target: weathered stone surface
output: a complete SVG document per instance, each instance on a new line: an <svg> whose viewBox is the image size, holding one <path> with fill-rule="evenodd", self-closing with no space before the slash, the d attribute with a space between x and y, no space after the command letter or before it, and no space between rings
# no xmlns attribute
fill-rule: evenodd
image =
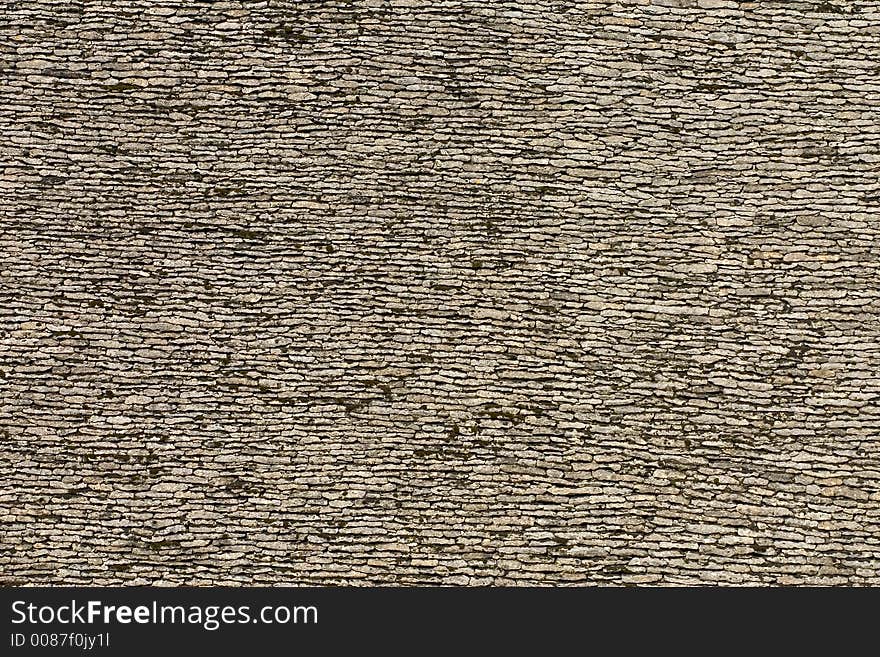
<svg viewBox="0 0 880 657"><path fill-rule="evenodd" d="M7 2L0 30L0 376L0 579L1 583L104 584L880 584L880 71L880 12L872 2L737 2L717 0L529 1L127 2Z"/></svg>

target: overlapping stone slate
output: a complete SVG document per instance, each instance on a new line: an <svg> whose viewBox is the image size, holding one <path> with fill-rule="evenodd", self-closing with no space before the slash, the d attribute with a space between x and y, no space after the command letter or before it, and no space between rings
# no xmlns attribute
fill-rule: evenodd
<svg viewBox="0 0 880 657"><path fill-rule="evenodd" d="M305 2L57 1L6 2L0 29L0 581L7 584L880 584L880 4L873 2L737 2L721 0L507 1L338 0Z"/></svg>

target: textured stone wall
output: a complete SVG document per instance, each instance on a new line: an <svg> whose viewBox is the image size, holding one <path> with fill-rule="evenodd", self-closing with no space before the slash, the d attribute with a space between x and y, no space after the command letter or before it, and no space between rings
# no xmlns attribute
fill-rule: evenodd
<svg viewBox="0 0 880 657"><path fill-rule="evenodd" d="M68 584L468 584L695 583L880 584L880 2L860 2L351 0L242 2L60 1L3 2L0 24L0 582Z"/></svg>

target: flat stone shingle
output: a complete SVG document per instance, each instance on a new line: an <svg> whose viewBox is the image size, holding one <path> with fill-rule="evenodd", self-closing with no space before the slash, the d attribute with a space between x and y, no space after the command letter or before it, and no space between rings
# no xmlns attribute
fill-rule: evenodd
<svg viewBox="0 0 880 657"><path fill-rule="evenodd" d="M0 582L7 584L880 584L880 235L877 208L880 191L880 12L874 2L548 1L115 2L36 2L10 3L0 26L0 423Z"/></svg>

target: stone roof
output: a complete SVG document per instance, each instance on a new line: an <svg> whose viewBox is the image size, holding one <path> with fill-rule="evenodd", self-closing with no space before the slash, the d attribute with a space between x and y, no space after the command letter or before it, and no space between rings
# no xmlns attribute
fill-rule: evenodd
<svg viewBox="0 0 880 657"><path fill-rule="evenodd" d="M880 584L880 68L880 7L877 2L574 1L364 0L229 2L39 0L6 4L0 35L0 575L3 584Z"/></svg>

